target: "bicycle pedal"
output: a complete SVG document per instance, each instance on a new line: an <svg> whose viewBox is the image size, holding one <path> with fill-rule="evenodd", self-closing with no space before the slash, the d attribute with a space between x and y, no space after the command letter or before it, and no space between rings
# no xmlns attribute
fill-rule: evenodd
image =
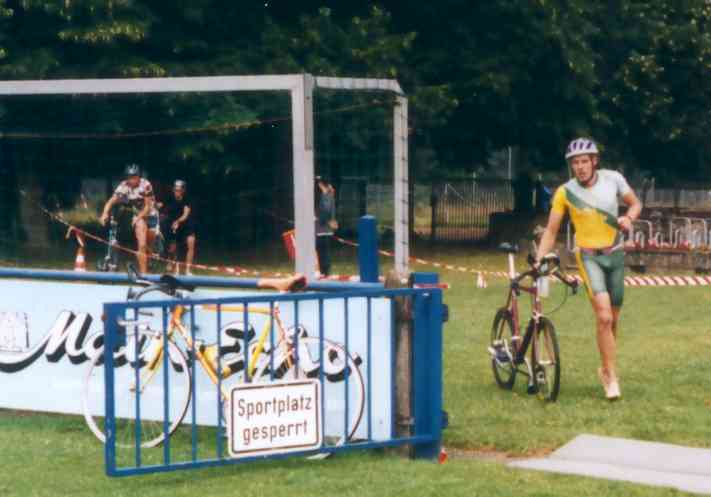
<svg viewBox="0 0 711 497"><path fill-rule="evenodd" d="M500 346L495 346L493 347L488 347L488 351L491 357L496 360L496 362L500 364L509 363L509 357L505 350Z"/></svg>

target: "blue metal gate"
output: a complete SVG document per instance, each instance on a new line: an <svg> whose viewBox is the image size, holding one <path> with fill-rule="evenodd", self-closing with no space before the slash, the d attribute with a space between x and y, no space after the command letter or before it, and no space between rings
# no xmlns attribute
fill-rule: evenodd
<svg viewBox="0 0 711 497"><path fill-rule="evenodd" d="M93 429L106 433L106 471L110 477L247 462L259 459L299 455L316 457L340 451L412 444L418 457L437 457L440 449L442 422L442 291L437 288L409 288L405 289L361 289L324 293L270 294L208 299L192 299L179 293L173 298L155 294L154 299L104 304L104 352L93 368L98 396ZM308 451L233 457L228 449L227 427L231 416L226 397L231 388L247 385L303 379L319 380L321 445ZM408 436L396 436L396 383L395 378L396 298L410 299L413 309L411 432Z"/></svg>

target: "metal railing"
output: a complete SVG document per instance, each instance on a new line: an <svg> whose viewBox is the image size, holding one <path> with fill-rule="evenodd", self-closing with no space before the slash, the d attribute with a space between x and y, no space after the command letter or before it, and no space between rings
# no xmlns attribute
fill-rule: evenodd
<svg viewBox="0 0 711 497"><path fill-rule="evenodd" d="M415 186L415 197L412 202L415 206L415 231L421 236L435 241L471 241L484 240L489 236L490 224L490 216L495 213L511 211L514 206L514 196L511 182L503 179L451 179L446 181L434 183L427 189L420 185Z"/></svg>
<svg viewBox="0 0 711 497"><path fill-rule="evenodd" d="M191 299L178 291L175 298L155 295L159 300L142 300L104 304L104 353L93 367L100 399L96 403L96 426L106 434L106 472L112 477L247 462L259 459L300 455L320 458L341 451L411 444L419 457L435 457L439 453L442 424L442 294L439 288L411 288L403 289L356 289L329 293L269 294L223 298ZM284 431L299 427L282 424L278 415L266 431L244 432L243 412L229 402L230 396L249 387L297 384L300 380L317 384L320 412L316 412L319 443L300 450L298 444L280 451L236 451L234 435L242 445L258 445L255 437ZM412 304L411 420L405 420L410 432L402 435L402 420L398 420L395 358L396 322L396 298L410 300Z"/></svg>

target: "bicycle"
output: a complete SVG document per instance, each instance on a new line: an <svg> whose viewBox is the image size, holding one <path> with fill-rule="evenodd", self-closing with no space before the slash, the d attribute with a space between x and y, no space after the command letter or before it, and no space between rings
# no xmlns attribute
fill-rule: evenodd
<svg viewBox="0 0 711 497"><path fill-rule="evenodd" d="M97 270L103 272L113 272L118 269L119 257L117 246L118 246L118 222L115 208L112 208L109 220L109 226L107 248L105 256L97 262Z"/></svg>
<svg viewBox="0 0 711 497"><path fill-rule="evenodd" d="M517 276L514 266L514 255L519 249L515 246L507 243L501 245L500 249L508 254L509 276L509 287L506 305L497 311L492 327L490 344L488 348L495 380L499 387L508 390L513 389L517 373L523 374L529 378L527 390L529 394L536 394L545 402L555 402L559 394L561 367L559 347L554 325L543 313L539 284L541 277L552 275L577 293L578 282L567 278L560 270L560 260L556 254L550 254L543 258L539 267L535 267L533 257L529 255L528 262L531 269ZM532 311L523 338L521 332L518 299L522 291L530 294ZM520 283L527 278L533 279L531 286L525 286ZM525 357L530 346L530 357Z"/></svg>
<svg viewBox="0 0 711 497"><path fill-rule="evenodd" d="M123 202L117 204L112 207L108 223L108 233L106 243L106 251L104 257L98 260L96 265L97 271L104 272L116 272L119 268L120 259L125 259L125 253L123 257L119 254L127 250L121 247L119 240L120 226L122 222L128 223L128 219L136 213ZM166 263L171 262L162 257L165 251L165 240L158 224L155 228L151 228L154 232L154 237L151 249L152 253L148 260L149 267L152 272L160 272L166 268ZM130 250L128 252L135 255L136 251Z"/></svg>
<svg viewBox="0 0 711 497"><path fill-rule="evenodd" d="M356 354L346 351L346 346L324 338L310 337L303 325L285 327L277 304L267 307L248 305L248 314L267 316L260 333L256 334L251 317L248 323L233 320L219 349L217 344L206 344L195 337L195 328L184 324L190 306L177 304L163 321L167 321L165 337L161 328L153 330L154 322L139 320L153 315L142 310L131 320L124 320L120 324L134 331L126 334L126 344L114 352L115 381L116 447L136 447L136 437L140 437L140 446L145 448L156 447L179 428L187 413L191 401L196 402L193 388L198 364L214 386L221 389L219 415L228 420L227 402L230 386L245 381L279 381L302 378L318 378L322 362L325 389L327 382L345 382L346 409L351 415L338 430L339 436L324 436L325 443L330 446L339 445L354 437L363 415L365 400L365 387L360 366L362 359ZM92 361L85 382L83 411L87 425L97 438L105 443L103 408L105 394L103 388L103 354ZM196 289L167 274L156 284L143 280L132 270L131 282L145 287L137 292L130 288L127 300L146 300L156 296L163 300L167 294L179 302L188 300L185 293ZM167 371L169 388L168 407L164 406L165 379L159 374L164 362L170 365ZM220 306L222 312L245 313L242 305ZM134 421L137 410L140 414L140 431ZM216 306L196 306L208 311L216 311ZM270 339L274 323L278 340ZM187 353L177 344L179 336ZM166 345L168 349L168 360L163 358ZM246 355L244 351L245 338L248 342ZM323 342L323 360L319 354Z"/></svg>

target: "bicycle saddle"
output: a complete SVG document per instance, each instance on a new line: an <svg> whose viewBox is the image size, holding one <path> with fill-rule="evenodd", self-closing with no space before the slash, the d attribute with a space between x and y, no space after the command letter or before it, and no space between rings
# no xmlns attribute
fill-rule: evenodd
<svg viewBox="0 0 711 497"><path fill-rule="evenodd" d="M186 290L191 292L195 290L195 285L186 284L175 277L171 275L167 274L163 274L159 279L159 283L166 286L173 292L176 290L181 289Z"/></svg>
<svg viewBox="0 0 711 497"><path fill-rule="evenodd" d="M518 253L519 249L517 244L513 244L506 242L499 245L498 249L503 252L515 254Z"/></svg>

